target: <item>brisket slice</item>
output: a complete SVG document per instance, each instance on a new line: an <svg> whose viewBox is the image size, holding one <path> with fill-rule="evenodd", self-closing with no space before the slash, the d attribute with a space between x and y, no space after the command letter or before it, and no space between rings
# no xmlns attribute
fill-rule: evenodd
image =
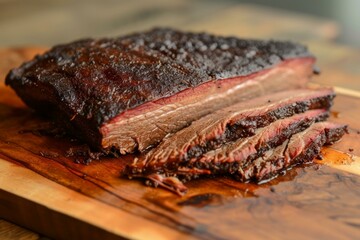
<svg viewBox="0 0 360 240"><path fill-rule="evenodd" d="M314 124L309 128L304 131L292 136L290 140L285 141L282 145L268 151L263 156L256 159L250 164L236 173L236 177L242 181L248 181L250 180L258 182L265 181L277 176L276 175L281 171L300 163L307 163L312 161L320 152L322 146L325 145L332 144L341 138L347 130L347 126L328 122L320 122Z"/></svg>
<svg viewBox="0 0 360 240"><path fill-rule="evenodd" d="M258 156L255 160L251 160L252 158L238 160L235 155L230 155L220 161L214 162L206 166L202 165L199 167L189 166L179 167L177 171L170 174L163 174L153 173L145 176L148 180L148 184L154 186L162 186L183 196L187 189L179 179L184 176L196 177L200 175L229 174L238 180L246 182L251 180L260 183L271 179L283 171L297 164L311 162L319 153L322 146L327 144L331 144L340 139L347 131L347 126L328 122L319 122L313 124L308 128L291 136L290 139L285 139L279 147L272 148L267 151L263 152L262 156Z"/></svg>
<svg viewBox="0 0 360 240"><path fill-rule="evenodd" d="M13 70L7 76L6 81L30 107L59 119L92 146L101 150L114 148L123 153L132 152L137 149L141 151L159 142L163 137L188 125L194 120L214 111L239 101L269 92L273 92L286 89L303 87L313 72L314 59L304 46L290 42L274 41L244 40L233 37L220 37L202 33L186 33L168 29L154 29L154 30L111 39L86 39L54 47L44 54L37 56L32 60Z"/></svg>
<svg viewBox="0 0 360 240"><path fill-rule="evenodd" d="M240 138L234 141L221 146L214 150L210 151L195 159L192 159L187 165L194 166L201 168L210 168L213 166L218 166L225 163L230 163L229 169L225 166L225 171L235 171L238 167L238 163L247 161L242 165L246 165L248 161L250 161L262 155L265 151L277 146L294 134L302 131L310 126L315 121L320 121L325 120L328 116L328 112L320 109L321 110L313 110L284 119L281 119L270 124L269 126L256 130L255 135L247 138Z"/></svg>
<svg viewBox="0 0 360 240"><path fill-rule="evenodd" d="M277 120L291 116L295 114L304 112L310 109L315 109L320 108L325 109L329 109L335 96L332 89L312 90L308 89L295 90L277 93L245 101L217 111L195 121L189 126L166 138L155 148L151 150L143 157L127 169L133 174L144 171L144 169L151 169L151 171L159 171L165 164L168 169L173 163L176 167L180 162L186 162L220 146L225 143L234 141L238 139L254 135L258 128L264 127Z"/></svg>
<svg viewBox="0 0 360 240"><path fill-rule="evenodd" d="M209 151L199 156L183 161L179 160L169 162L165 159L161 159L143 164L137 160L129 167L127 171L129 176L145 175L153 173L163 173L167 175L175 174L182 175L183 174L178 172L179 167L202 169L211 169L212 173L232 173L236 171L240 162L250 161L260 156L266 151L273 147L277 146L294 134L307 128L315 121L325 120L328 116L328 112L322 108L316 110L312 110L283 119L278 120L263 128L255 129L253 136L233 140L220 145L218 148ZM163 149L160 144L157 148ZM186 173L185 171L184 175L191 175Z"/></svg>

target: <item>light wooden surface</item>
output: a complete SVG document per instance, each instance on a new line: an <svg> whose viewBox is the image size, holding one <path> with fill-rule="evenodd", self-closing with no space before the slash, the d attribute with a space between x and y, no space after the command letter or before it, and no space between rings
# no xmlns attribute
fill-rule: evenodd
<svg viewBox="0 0 360 240"><path fill-rule="evenodd" d="M14 224L8 222L4 220L0 219L0 239L3 240L17 240L21 239L28 240L37 240L40 238L39 235L28 230L20 227Z"/></svg>
<svg viewBox="0 0 360 240"><path fill-rule="evenodd" d="M133 239L146 239L146 236L151 236L152 239L167 239L168 236L174 239L182 239L186 236L180 232L175 231L138 216L133 215L104 203L85 196L45 178L25 168L19 166L7 161L0 161L0 180L1 184L0 199L1 204L0 208L0 212L12 220L31 227L36 229L40 228L44 234L54 237L58 237L64 239L95 239L116 239L115 235ZM10 205L4 201L9 198L13 201ZM34 213L40 215L34 219ZM144 228L139 228L139 226L147 226ZM79 218L81 222L74 220ZM37 207L35 211L30 210Z"/></svg>
<svg viewBox="0 0 360 240"><path fill-rule="evenodd" d="M324 167L319 170L313 167L294 169L284 176L268 184L260 186L238 183L229 179L205 179L189 183L190 192L183 199L162 189L145 188L140 181L131 181L118 177L125 164L112 159L92 163L88 166L76 164L73 160L64 157L65 151L74 144L65 139L57 139L29 134L19 134L19 130L36 129L47 125L47 121L39 118L23 105L8 88L1 87L0 106L0 157L6 161L0 161L0 213L8 219L52 237L59 237L63 239L87 237L98 237L112 239L118 236L144 239L148 237L157 238L174 239L195 237L211 239L220 237L233 238L241 233L244 237L265 237L265 231L272 234L274 238L285 238L279 229L286 228L290 237L299 237L304 234L299 229L307 229L306 237L332 238L336 239L340 237L353 238L359 234L356 228L350 227L359 220L360 212L356 207L360 198L360 192L354 190L360 188L360 178L344 171L359 174L359 158L345 154L336 157L337 162L327 156L339 153L330 149L321 164L328 165L333 168ZM350 147L354 148L352 154L359 155L358 144L360 136L357 132L360 126L355 117L360 106L360 98L340 94L337 98L333 110L340 113L331 120L349 123L351 127L349 135L332 147L347 153ZM262 211L271 211L271 216L263 215ZM238 226L237 222L244 222L249 225ZM259 225L264 232L255 231L260 227L250 228ZM15 51L24 55L28 50ZM216 222L222 213L222 222ZM321 222L321 227L312 221ZM237 211L242 215L232 215ZM60 157L51 157L59 153ZM33 221L33 215L39 216ZM334 171L335 167L342 171Z"/></svg>
<svg viewBox="0 0 360 240"><path fill-rule="evenodd" d="M360 213L358 209L360 179L346 172L359 174L359 158L355 156L350 162L346 155L341 155L345 162L335 162L330 157L320 163L331 167L324 167L317 171L312 168L296 169L277 182L259 188L235 183L225 178L218 182L201 180L191 184L191 190L186 199L180 199L160 189L145 188L140 182L125 182L126 186L116 180L120 166L114 166L106 161L102 167L92 166L88 169L63 159L54 164L42 165L37 163L50 160L37 155L38 147L44 144L43 140L31 136L12 137L1 132L0 154L5 161L0 161L1 214L8 219L38 231L48 236L62 238L91 234L109 238L121 237L150 239L148 237L181 239L185 237L212 238L224 236L236 238L241 230L242 237L265 237L280 238L297 237L356 238L360 233L355 227L360 220ZM334 147L344 152L354 148L351 154L360 156L358 131L360 127L357 120L360 115L360 101L357 97L360 89L359 76L360 52L356 50L330 42L338 32L336 23L279 11L275 12L249 5L239 5L234 3L218 4L212 3L206 9L203 2L192 4L188 1L157 1L151 4L146 1L139 2L118 6L103 16L109 18L117 16L119 12L127 12L117 21L125 21L121 29L97 27L105 30L98 35L114 35L148 28L157 25L175 26L180 29L206 31L221 34L251 37L296 39L308 44L319 60L323 73L314 82L327 85L335 85L343 95L337 98L334 111L341 113L335 121L350 123L351 134ZM28 126L38 123L12 92L0 84L0 109L2 118L14 114L16 119ZM0 52L0 80L9 69L39 52L42 48L3 48ZM24 239L40 239L39 235L0 220L0 238L17 239L20 235ZM49 15L60 17L67 9L59 8L39 16L26 16L29 26L21 25L24 29L18 29L18 39L22 37L21 32L26 28ZM66 41L74 38L65 39L49 28L50 40L40 40L34 44L43 44L47 41ZM79 36L91 35L91 30L78 23L71 27L80 32ZM69 147L60 142L60 150L56 144L49 146L48 150L57 152ZM148 18L140 17L144 14L157 8L161 12ZM11 132L11 122L2 122L2 126ZM316 187L310 188L307 179L312 177ZM177 9L187 12L187 18L183 18ZM28 137L29 142L25 144L18 139ZM16 22L6 24L10 29L16 26ZM103 178L103 174L110 171L111 177ZM17 147L9 146L10 141L17 143ZM235 223L231 220L242 220L242 224ZM338 152L326 150L332 156ZM250 232L251 226L256 226L256 231ZM68 222L64 235L64 223ZM66 30L56 29L59 34ZM257 198L243 198L248 196L257 196ZM234 215L234 210L243 216ZM100 14L105 12L92 9ZM30 124L25 118L30 116ZM212 192L203 191L204 187ZM225 218L221 213L230 215ZM20 159L10 159L15 156ZM210 216L216 216L217 221ZM74 172L68 174L69 169Z"/></svg>

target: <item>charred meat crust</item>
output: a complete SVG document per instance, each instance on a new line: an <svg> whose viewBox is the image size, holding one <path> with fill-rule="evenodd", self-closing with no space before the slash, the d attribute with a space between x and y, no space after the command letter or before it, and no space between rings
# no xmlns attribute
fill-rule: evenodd
<svg viewBox="0 0 360 240"><path fill-rule="evenodd" d="M274 149L274 145L270 147L275 154L270 154L270 157L262 157L260 156L256 159L250 158L243 162L231 162L233 163L224 162L220 164L209 164L204 168L192 167L188 166L184 167L178 167L178 171L162 173L154 173L147 175L138 175L149 180L147 184L155 187L159 185L177 193L177 194L182 195L186 193L187 189L181 182L176 180L181 179L182 182L197 178L202 175L212 175L221 174L229 175L240 181L245 182L252 181L260 183L270 180L275 177L280 173L298 164L311 162L320 152L321 146L331 144L339 140L347 131L347 126L335 124L327 122L320 122L314 124L302 131L310 132L313 136L305 136L303 140L305 145L300 148L297 142L292 140L298 138L303 132L296 133L283 141L281 145ZM291 154L290 147L298 150Z"/></svg>
<svg viewBox="0 0 360 240"><path fill-rule="evenodd" d="M299 58L287 60L273 67L247 76L224 79L220 81L210 81L193 88L187 89L172 96L145 103L133 109L128 110L116 116L101 127L100 131L102 135L102 147L105 149L113 147L123 154L133 152L137 150L141 152L157 145L166 135L174 133L189 125L190 123L215 111L243 101L247 99L255 98L266 94L295 89L305 88L310 76L312 75L311 69L314 59L308 58Z"/></svg>
<svg viewBox="0 0 360 240"><path fill-rule="evenodd" d="M97 39L87 39L56 46L45 53L11 71L6 78L6 84L12 86L24 101L30 106L42 112L46 109L53 109L52 114L63 119L71 127L87 126L86 130L82 131L83 139L93 139L93 145L101 146L101 135L98 130L103 124L127 109L131 109L144 103L173 95L188 88L193 88L204 82L221 79L248 75L273 66L286 59L306 57L312 57L305 47L296 43L276 41L243 40L235 37L220 37L204 33L186 33L170 29L156 29L146 32L138 33L117 38Z"/></svg>
<svg viewBox="0 0 360 240"><path fill-rule="evenodd" d="M142 172L146 169L152 171L156 171L162 168L177 168L177 164L186 163L190 160L199 157L203 154L220 146L238 139L251 136L255 134L256 129L264 127L277 120L292 116L296 114L305 112L310 109L330 109L334 96L334 92L330 90L325 89L320 91L307 90L307 93L316 95L305 99L293 100L289 101L285 104L280 101L263 105L254 106L246 111L240 113L245 117L238 119L234 122L229 121L226 125L224 133L212 134L210 139L208 136L199 136L203 141L194 143L185 149L181 146L168 146L165 144L160 144L155 148L146 154L142 155L136 163L128 167L127 171L132 174ZM194 129L189 127L164 139L163 142L172 144L177 142L178 138L189 137L188 132L198 133L202 129ZM260 113L253 117L250 113L256 108ZM205 118L211 118L220 117L215 112ZM319 120L325 120L328 114L324 114ZM204 122L204 118L198 120L198 123ZM272 110L271 104L278 106ZM172 151L169 155L165 153ZM315 96L320 93L322 96ZM300 93L300 91L294 91L294 92ZM261 99L267 98L263 96ZM218 131L216 127L214 130ZM235 112L237 109L233 109ZM180 143L182 142L180 138Z"/></svg>
<svg viewBox="0 0 360 240"><path fill-rule="evenodd" d="M257 182L266 181L275 177L282 171L289 168L299 164L307 163L312 162L312 160L320 154L321 147L325 145L329 145L339 140L347 131L347 125L337 125L339 126L324 127L322 131L315 137L310 139L304 139L306 146L302 152L297 156L291 159L287 159L284 153L287 149L291 143L288 142L274 150L275 154L272 155L268 158L260 158L256 160L251 162L248 166L242 169L242 173L234 175L238 180L243 181L250 181ZM278 154L277 150L282 152Z"/></svg>
<svg viewBox="0 0 360 240"><path fill-rule="evenodd" d="M261 134L261 131L278 132L275 136L269 139L260 139L256 136L248 138L240 138L227 143L221 144L219 148L215 150L212 149L209 151L214 152L219 150L224 155L224 159L220 160L215 159L216 155L211 155L207 157L205 153L193 158L184 160L157 162L153 162L146 166L139 167L135 164L131 165L126 168L125 174L129 176L149 175L153 173L162 174L166 176L178 175L181 179L184 174L188 179L192 174L187 171L179 171L180 168L204 170L209 170L208 173L215 174L233 174L238 171L239 167L244 168L253 160L263 155L267 151L282 144L285 141L293 135L306 129L315 121L323 121L329 116L329 112L322 110L314 110L308 112L315 112L316 115L313 114L307 118L308 113L305 113L294 116L292 120L282 126L282 122L289 120L287 119L281 119L257 132L257 134ZM231 157L227 155L226 150L233 144L240 143L243 141L249 141L242 148L231 154ZM250 147L254 151L243 159L235 159L237 154L242 151L246 151ZM281 129L278 128L280 125Z"/></svg>
<svg viewBox="0 0 360 240"><path fill-rule="evenodd" d="M295 131L290 138L283 138L283 141L278 141L277 144L272 144L272 146L261 149L258 153L246 159L243 165L237 163L237 168L233 171L228 173L232 174L237 180L246 182L247 181L251 181L258 182L270 179L276 175L281 171L300 163L304 163L309 162L320 153L320 148L324 145L332 144L340 139L347 131L347 125L326 126L327 122L321 123L311 125L310 127L306 127L297 132ZM297 134L302 134L302 131L316 131L317 134L313 137L304 139L305 145L301 152L294 156L285 156L286 151L291 147L298 148L297 144L292 143L291 140L298 137ZM282 154L275 153L270 159L266 159L262 162L266 164L258 168L250 168L256 158L261 158L261 155L265 155L265 151L275 148L273 151L276 152L278 145L291 138L284 147ZM321 124L325 124L321 131L315 129ZM230 169L225 169L224 173ZM261 171L267 168L266 171ZM277 141L271 141L274 143Z"/></svg>
<svg viewBox="0 0 360 240"><path fill-rule="evenodd" d="M303 102L297 102L288 106L276 109L262 116L253 117L249 117L237 122L234 124L228 124L223 136L218 136L217 138L206 141L204 145L200 145L194 146L185 154L184 161L186 162L191 159L198 157L202 154L216 148L225 143L233 141L237 139L246 137L254 135L257 128L265 127L278 119L289 117L295 114L302 113L308 110L313 109L321 108L328 109L331 107L334 96L333 94L313 99ZM328 114L324 114L319 120L325 120Z"/></svg>

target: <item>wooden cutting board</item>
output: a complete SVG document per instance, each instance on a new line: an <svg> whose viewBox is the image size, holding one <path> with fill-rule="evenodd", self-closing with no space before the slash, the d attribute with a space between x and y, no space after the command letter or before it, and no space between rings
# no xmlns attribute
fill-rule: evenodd
<svg viewBox="0 0 360 240"><path fill-rule="evenodd" d="M360 124L358 120L360 110L360 93L340 88L330 120L350 124L350 133L330 148L323 148L324 159L314 164L295 168L271 182L261 185L239 183L228 178L201 179L187 183L190 192L182 198L168 191L146 187L142 181L129 180L120 176L126 162L132 161L131 156L114 159L107 158L85 165L77 162L74 158L66 157L66 152L69 148L81 145L51 130L55 128L50 122L39 117L24 105L10 89L5 87L1 79L0 84L0 216L6 219L51 237L62 239L115 239L119 238L144 239L234 239L263 238L271 239L288 238L354 239L360 237L360 157ZM0 50L0 78L3 79L8 69L31 57L36 53L44 50L40 48Z"/></svg>

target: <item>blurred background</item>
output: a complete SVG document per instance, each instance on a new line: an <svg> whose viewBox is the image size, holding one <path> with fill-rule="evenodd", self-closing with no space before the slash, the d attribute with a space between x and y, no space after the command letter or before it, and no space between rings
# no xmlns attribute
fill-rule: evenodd
<svg viewBox="0 0 360 240"><path fill-rule="evenodd" d="M358 48L360 47L360 0L271 0L177 0L132 0L128 1L116 0L86 0L75 1L69 0L28 0L0 0L0 47L32 45L48 46L85 37L114 36L130 32L148 29L155 26L171 26L187 30L208 31L213 33L251 37L283 38L301 41L308 41L323 38Z"/></svg>
<svg viewBox="0 0 360 240"><path fill-rule="evenodd" d="M138 31L147 30L156 26L166 26L188 31L204 31L216 34L236 36L246 38L277 39L293 40L307 45L312 53L318 58L317 62L323 73L315 79L317 83L328 85L335 85L350 89L360 90L360 16L358 12L360 8L360 0L247 0L100 0L6 0L0 0L0 53L8 58L0 58L0 66L18 66L26 56L25 51L30 56L56 44L69 42L80 38L93 37L117 36ZM3 78L9 69L0 67L0 78Z"/></svg>

